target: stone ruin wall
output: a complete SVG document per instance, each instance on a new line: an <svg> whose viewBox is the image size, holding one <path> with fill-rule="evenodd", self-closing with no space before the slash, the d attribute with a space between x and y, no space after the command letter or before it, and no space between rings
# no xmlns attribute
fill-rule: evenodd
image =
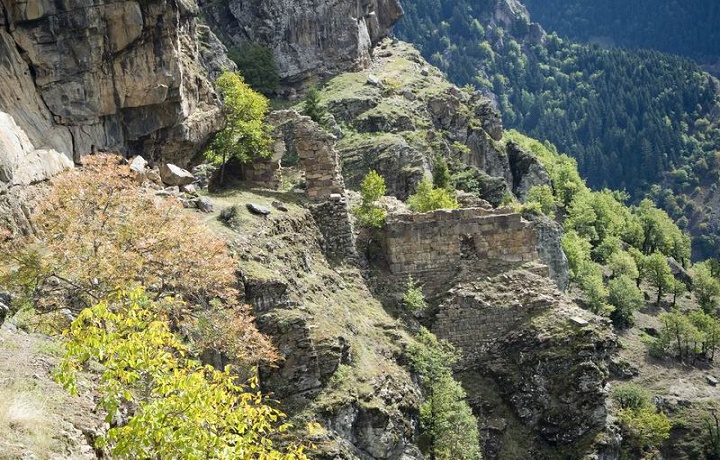
<svg viewBox="0 0 720 460"><path fill-rule="evenodd" d="M508 208L489 210L478 208L468 208L455 210L441 210L419 214L397 214L388 216L384 245L386 258L392 275L410 275L416 278L427 278L434 273L445 273L457 271L462 259L475 258L479 260L498 260L506 262L523 262L538 259L536 235L533 225Z"/></svg>
<svg viewBox="0 0 720 460"><path fill-rule="evenodd" d="M323 249L329 261L338 263L346 261L352 262L357 260L353 230L345 192L344 181L341 173L339 155L335 147L336 138L322 128L308 117L291 110L271 112L268 121L274 128L272 133L273 141L271 147L272 155L268 158L255 161L243 168L244 180L267 188L278 189L282 183L280 163L284 155L289 152L296 154L299 160L298 164L305 172L305 193L312 203L309 208L324 239Z"/></svg>

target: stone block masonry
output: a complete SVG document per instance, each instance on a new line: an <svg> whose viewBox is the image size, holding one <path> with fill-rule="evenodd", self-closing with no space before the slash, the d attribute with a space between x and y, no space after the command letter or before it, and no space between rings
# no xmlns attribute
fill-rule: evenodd
<svg viewBox="0 0 720 460"><path fill-rule="evenodd" d="M344 183L341 173L338 153L335 147L335 137L323 129L308 117L289 110L282 110L271 113L267 121L275 127L273 131L274 142L272 147L273 153L271 162L256 162L255 167L259 172L253 178L255 182L265 182L267 186L274 187L279 183L279 161L288 150L295 152L298 156L300 165L305 172L306 186L306 194L309 199L317 202L329 199L332 194L344 194Z"/></svg>
<svg viewBox="0 0 720 460"><path fill-rule="evenodd" d="M482 260L499 260L507 262L523 262L537 259L536 235L532 224L522 219L520 215L507 208L492 210L477 208L468 208L455 210L441 210L418 214L396 214L388 216L384 244L386 257L390 271L394 274L405 274L416 276L433 272L446 272L454 270L462 259L475 258Z"/></svg>
<svg viewBox="0 0 720 460"><path fill-rule="evenodd" d="M355 244L353 229L350 218L347 202L344 196L339 194L332 194L327 201L310 206L310 210L315 221L324 238L323 250L327 258L331 263L352 262L357 261L357 254Z"/></svg>

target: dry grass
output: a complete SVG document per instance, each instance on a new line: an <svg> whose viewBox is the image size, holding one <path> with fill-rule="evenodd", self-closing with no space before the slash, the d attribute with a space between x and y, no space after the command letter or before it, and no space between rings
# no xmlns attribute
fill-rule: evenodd
<svg viewBox="0 0 720 460"><path fill-rule="evenodd" d="M93 458L84 456L81 452L81 448L89 449L77 427L98 425L101 421L93 418L91 400L79 398L70 398L59 385L52 381L51 372L59 359L60 351L59 344L40 334L15 333L8 330L0 327L0 460L22 458L31 454L40 459Z"/></svg>

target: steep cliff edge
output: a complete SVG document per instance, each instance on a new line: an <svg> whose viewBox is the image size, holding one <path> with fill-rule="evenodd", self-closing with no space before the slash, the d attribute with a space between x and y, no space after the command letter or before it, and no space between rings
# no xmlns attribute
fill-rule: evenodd
<svg viewBox="0 0 720 460"><path fill-rule="evenodd" d="M359 1L337 0L326 1L314 0L272 0L257 2L234 0L211 1L203 0L208 21L228 46L250 43L264 45L272 50L282 79L286 84L293 85L301 84L309 80L322 80L344 71L367 67L370 63L372 47L381 39L389 35L391 26L403 15L402 9L397 0L363 0Z"/></svg>
<svg viewBox="0 0 720 460"><path fill-rule="evenodd" d="M193 0L175 2L165 0L113 2L109 1L29 2L2 0L0 12L0 84L4 89L0 95L0 110L6 120L1 124L3 137L26 136L31 144L20 163L12 168L10 175L28 177L32 182L58 170L49 166L48 158L58 158L56 152L74 159L96 150L111 150L133 154L140 153L159 160L186 163L208 137L220 127L221 119L216 96L207 75L218 61L200 51L215 39L210 32L199 26L196 17L199 11ZM31 163L46 165L45 170L20 174ZM43 161L34 161L32 157L42 157Z"/></svg>

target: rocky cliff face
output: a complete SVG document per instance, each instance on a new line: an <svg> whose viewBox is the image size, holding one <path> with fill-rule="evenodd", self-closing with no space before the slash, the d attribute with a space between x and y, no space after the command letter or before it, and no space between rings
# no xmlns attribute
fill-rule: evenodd
<svg viewBox="0 0 720 460"><path fill-rule="evenodd" d="M59 159L57 153L73 158L101 149L143 154L164 161L186 163L209 136L219 128L221 120L215 93L206 75L219 61L206 51L216 45L208 30L198 28L196 17L198 10L194 0L171 1L165 0L134 1L72 0L66 2L2 0L0 12L0 84L3 88L0 98L0 132L5 139L19 137L26 145L11 168L12 182L26 182L40 179L68 163Z"/></svg>
<svg viewBox="0 0 720 460"><path fill-rule="evenodd" d="M273 51L281 77L286 84L294 85L309 80L324 79L343 71L366 67L370 64L371 48L381 39L389 35L391 26L402 16L402 9L397 0L274 0L258 1L224 0L216 3L206 0L205 5L209 20L216 30L222 31L221 36L227 45L236 45L248 42L265 45Z"/></svg>

